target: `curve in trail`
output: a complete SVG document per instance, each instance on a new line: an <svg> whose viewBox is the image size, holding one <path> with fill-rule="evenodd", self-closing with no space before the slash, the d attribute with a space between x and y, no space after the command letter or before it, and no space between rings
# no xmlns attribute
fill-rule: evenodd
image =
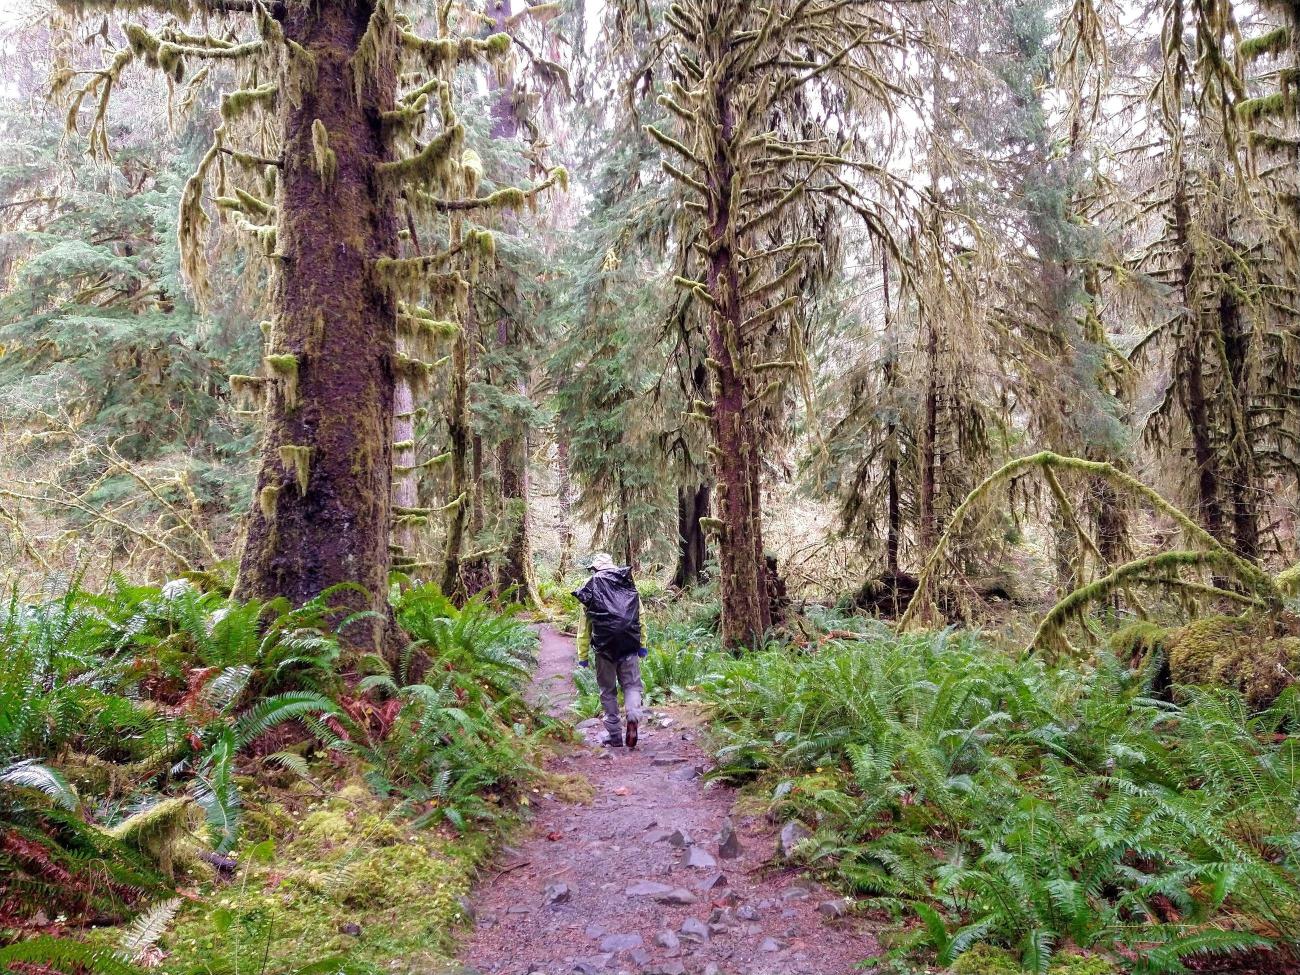
<svg viewBox="0 0 1300 975"><path fill-rule="evenodd" d="M710 759L699 743L699 715L687 707L658 708L643 729L641 747L632 751L601 748L599 722L580 723L585 741L562 749L547 764L553 774L586 778L595 794L589 803L546 792L534 797L535 821L521 846L506 849L472 895L476 927L460 954L466 972L496 975L628 973L671 975L748 975L755 973L847 975L880 951L866 921L840 916L844 903L775 861L777 830L763 817L737 814L732 790L700 778ZM572 701L573 640L542 625L539 659L529 697L560 717ZM733 859L720 855L719 833L731 822L740 848Z"/></svg>

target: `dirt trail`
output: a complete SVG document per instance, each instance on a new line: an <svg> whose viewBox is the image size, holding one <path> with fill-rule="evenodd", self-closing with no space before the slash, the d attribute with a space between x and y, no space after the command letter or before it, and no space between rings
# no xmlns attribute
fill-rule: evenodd
<svg viewBox="0 0 1300 975"><path fill-rule="evenodd" d="M699 744L698 718L689 708L656 708L636 751L603 749L598 743L602 730L595 721L578 725L587 742L563 749L548 765L554 773L585 776L595 790L590 804L545 794L534 797L535 820L530 834L518 847L507 849L473 895L477 927L461 955L467 972L497 975L628 973L671 975L847 975L880 949L865 923L839 916L844 904L796 873L773 864L778 830L763 817L734 812L732 790L700 779L710 760ZM543 625L539 663L530 695L559 717L572 701L573 640ZM720 853L718 834L731 822L740 851L730 859Z"/></svg>

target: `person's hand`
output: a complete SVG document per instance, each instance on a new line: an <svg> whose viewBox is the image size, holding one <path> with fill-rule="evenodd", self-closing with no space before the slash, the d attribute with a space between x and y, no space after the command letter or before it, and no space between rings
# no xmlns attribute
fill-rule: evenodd
<svg viewBox="0 0 1300 975"><path fill-rule="evenodd" d="M638 651L638 656L641 658L646 658L648 655L648 648L641 646Z"/></svg>
<svg viewBox="0 0 1300 975"><path fill-rule="evenodd" d="M578 665L582 668L589 668L590 665L588 660L581 660Z"/></svg>

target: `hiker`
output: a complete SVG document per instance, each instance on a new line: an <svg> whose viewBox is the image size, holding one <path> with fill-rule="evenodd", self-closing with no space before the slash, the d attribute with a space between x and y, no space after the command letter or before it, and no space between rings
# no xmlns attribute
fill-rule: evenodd
<svg viewBox="0 0 1300 975"><path fill-rule="evenodd" d="M580 667L589 667L591 651L595 652L595 665L607 736L603 743L611 747L635 747L638 739L643 687L639 660L647 655L644 625L640 617L639 595L633 581L630 567L617 567L607 553L596 553L589 563L590 580L573 593L583 609L577 645ZM623 693L626 716L626 733L620 720L618 693L620 686Z"/></svg>

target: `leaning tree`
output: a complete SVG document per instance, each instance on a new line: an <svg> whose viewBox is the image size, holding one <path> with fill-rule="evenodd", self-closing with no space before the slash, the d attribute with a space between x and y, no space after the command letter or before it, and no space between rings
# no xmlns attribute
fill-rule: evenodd
<svg viewBox="0 0 1300 975"><path fill-rule="evenodd" d="M200 298L207 293L205 246L213 213L249 233L268 266L270 318L261 325L266 349L260 375L232 377L232 388L252 395L264 405L265 427L255 504L249 522L236 592L240 597L307 600L333 587L350 583L348 604L371 613L346 636L355 647L379 648L386 643L395 389L400 375L418 380L429 374L430 362L399 349L398 334L429 338L456 333L453 317L468 299L466 265L492 252L489 233L452 233L436 251L410 253L409 210L436 213L450 199L462 200L462 208L522 204L518 191L485 201L465 200L465 128L452 109L451 70L468 62L501 59L511 47L507 36L453 37L449 32L450 3L438 8L435 29L427 32L397 10L397 0L155 0L68 0L76 12L124 10L161 15L161 27L129 22L122 27L128 42L83 83L71 68L60 73L54 87L70 93L70 125L89 113L91 151L108 152L107 106L125 68L138 61L164 72L191 103L199 85L235 78L235 88L222 94L212 142L182 196L179 233L185 271Z"/></svg>
<svg viewBox="0 0 1300 975"><path fill-rule="evenodd" d="M665 149L664 169L687 190L683 232L695 257L695 268L677 280L701 307L711 378L711 401L698 401L691 412L710 427L718 514L706 522L719 539L723 639L729 646L756 645L771 622L769 572L764 551L760 493L764 455L762 413L794 378L807 377L802 300L826 275L825 234L833 231L825 207L835 202L866 215L881 239L891 236L874 214L862 188L883 175L849 144L847 119L863 107L887 104L895 94L887 78L900 34L885 5L837 0L782 0L762 5L710 0L680 0L668 9L670 82L660 101L675 119L675 134L651 127L647 130ZM806 123L821 106L830 124L815 129Z"/></svg>

